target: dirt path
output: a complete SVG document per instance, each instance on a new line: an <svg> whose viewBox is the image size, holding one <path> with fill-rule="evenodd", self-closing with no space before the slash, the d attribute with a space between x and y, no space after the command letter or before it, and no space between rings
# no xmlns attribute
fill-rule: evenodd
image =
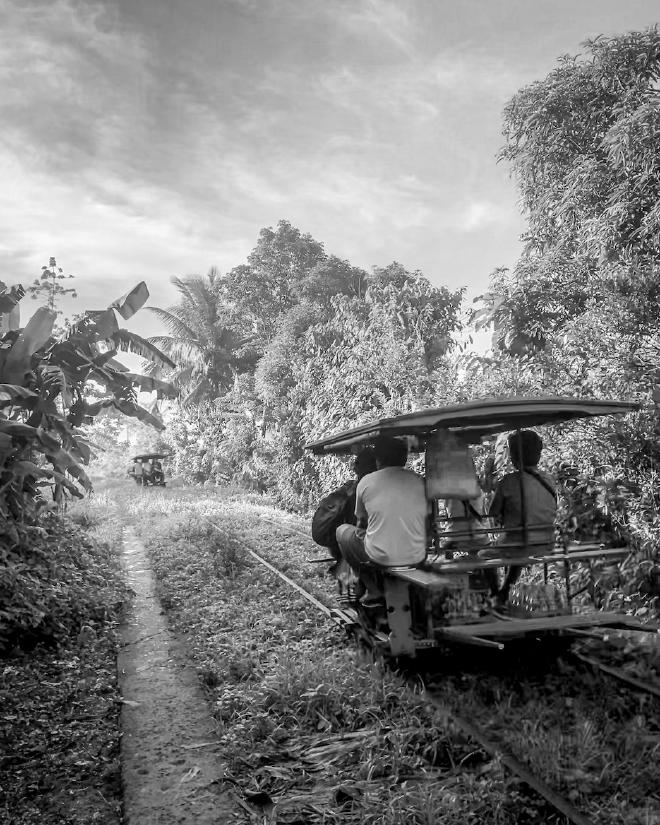
<svg viewBox="0 0 660 825"><path fill-rule="evenodd" d="M136 594L122 629L123 647L118 658L118 668L123 702L121 718L122 736L121 756L124 791L124 820L127 825L219 825L230 821L235 806L220 781L223 774L223 766L216 754L217 746L214 724L194 671L187 663L182 643L169 631L156 594L150 564L145 549L130 527L126 527L124 538L124 564L128 583Z"/></svg>

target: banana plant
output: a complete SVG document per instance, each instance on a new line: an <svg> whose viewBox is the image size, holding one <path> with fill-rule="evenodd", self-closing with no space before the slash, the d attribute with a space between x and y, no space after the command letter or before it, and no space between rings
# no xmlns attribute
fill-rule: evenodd
<svg viewBox="0 0 660 825"><path fill-rule="evenodd" d="M45 502L38 492L47 485L52 487L54 500L60 504L67 494L81 496L92 487L83 467L90 459L90 447L79 427L103 410L111 407L160 429L165 428L158 417L138 404L138 391L156 391L159 397L174 397L177 393L172 385L149 376L141 376L126 369L115 357L118 351L134 352L160 366L172 368L177 366L150 342L120 327L117 316L127 321L144 305L149 295L146 284L142 282L104 310L87 312L60 337L52 336L57 313L46 307L38 308L24 329L7 332L0 341L0 525L11 538L16 532L16 523L31 517ZM87 396L91 384L103 387L106 394L100 401L88 402ZM12 300L21 292L13 289Z"/></svg>

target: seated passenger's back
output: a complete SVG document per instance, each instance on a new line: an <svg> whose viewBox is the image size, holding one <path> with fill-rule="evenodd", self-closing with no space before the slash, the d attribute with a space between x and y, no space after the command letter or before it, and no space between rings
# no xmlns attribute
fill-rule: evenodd
<svg viewBox="0 0 660 825"><path fill-rule="evenodd" d="M511 459L516 471L505 476L497 486L489 513L504 529L501 544L521 545L524 540L523 520L527 526L527 544L548 551L553 550L555 539L554 522L557 510L556 493L552 477L537 468L543 445L541 438L535 432L527 430L509 437L509 450Z"/></svg>

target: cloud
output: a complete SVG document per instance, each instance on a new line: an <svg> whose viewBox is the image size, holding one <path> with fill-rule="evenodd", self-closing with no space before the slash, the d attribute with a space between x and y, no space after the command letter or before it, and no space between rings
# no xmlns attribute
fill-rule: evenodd
<svg viewBox="0 0 660 825"><path fill-rule="evenodd" d="M500 225L483 171L476 117L487 105L497 110L500 91L512 80L503 68L473 50L452 44L424 49L417 4L390 0L317 0L264 3L260 0L208 1L203 33L182 5L160 16L158 0L137 5L59 0L36 3L0 0L0 8L11 21L0 36L0 78L4 87L0 166L4 186L0 193L0 262L9 268L5 280L31 280L51 254L79 279L80 305L101 306L110 288L117 295L143 278L153 287L154 304L167 304L174 296L169 287L170 275L204 271L216 263L223 271L244 261L261 227L285 218L329 244L328 249L365 266L413 252L416 264L424 265L422 248L435 262L439 245L448 256L452 235Z"/></svg>
<svg viewBox="0 0 660 825"><path fill-rule="evenodd" d="M126 141L125 125L129 120L139 127L140 93L148 84L149 75L145 68L146 53L140 37L120 28L102 5L92 2L81 4L60 0L50 3L28 4L3 0L2 9L7 24L3 26L0 43L0 80L7 93L3 95L2 112L6 127L3 131L3 142L13 152L37 165L74 173L79 164L86 164L92 159L106 156Z"/></svg>
<svg viewBox="0 0 660 825"><path fill-rule="evenodd" d="M407 8L410 5L402 0L363 0L357 3L349 3L335 19L342 25L361 36L368 35L372 39L375 33L384 40L394 45L407 56L412 57L415 52L415 30L412 17Z"/></svg>
<svg viewBox="0 0 660 825"><path fill-rule="evenodd" d="M492 202L486 201L472 201L460 211L455 223L456 228L462 232L469 233L489 227L500 225L505 225L511 223L511 208L505 208Z"/></svg>

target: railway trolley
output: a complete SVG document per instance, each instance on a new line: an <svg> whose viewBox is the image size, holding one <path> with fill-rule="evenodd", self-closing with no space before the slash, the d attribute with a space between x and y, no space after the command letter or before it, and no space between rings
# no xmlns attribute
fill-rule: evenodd
<svg viewBox="0 0 660 825"><path fill-rule="evenodd" d="M162 460L169 458L171 454L159 453L149 453L133 456L126 475L131 478L140 486L166 486L165 476L162 465Z"/></svg>
<svg viewBox="0 0 660 825"><path fill-rule="evenodd" d="M656 630L623 613L586 605L571 589L571 570L580 565L593 585L602 565L618 565L630 555L630 549L558 538L552 550L534 543L532 536L540 527L554 530L554 525L529 524L525 518L525 489L521 481L522 521L517 544L497 542L504 530L447 515L446 502L465 496L465 489L480 490L471 448L497 435L598 416L624 414L639 408L636 404L619 401L551 397L491 399L417 411L374 421L322 438L304 446L317 456L355 453L381 435L405 439L411 453L424 453L427 496L432 504L426 560L418 566L377 568L385 600L378 606L369 608L356 597L356 579L345 562L340 562L336 573L340 586L340 611L368 637L370 643L396 657L416 657L420 651L460 644L501 650L515 640L550 637L569 639L603 628ZM513 565L538 570L537 584L519 584L504 609L494 606L487 583L489 572ZM487 559L477 553L489 544Z"/></svg>

